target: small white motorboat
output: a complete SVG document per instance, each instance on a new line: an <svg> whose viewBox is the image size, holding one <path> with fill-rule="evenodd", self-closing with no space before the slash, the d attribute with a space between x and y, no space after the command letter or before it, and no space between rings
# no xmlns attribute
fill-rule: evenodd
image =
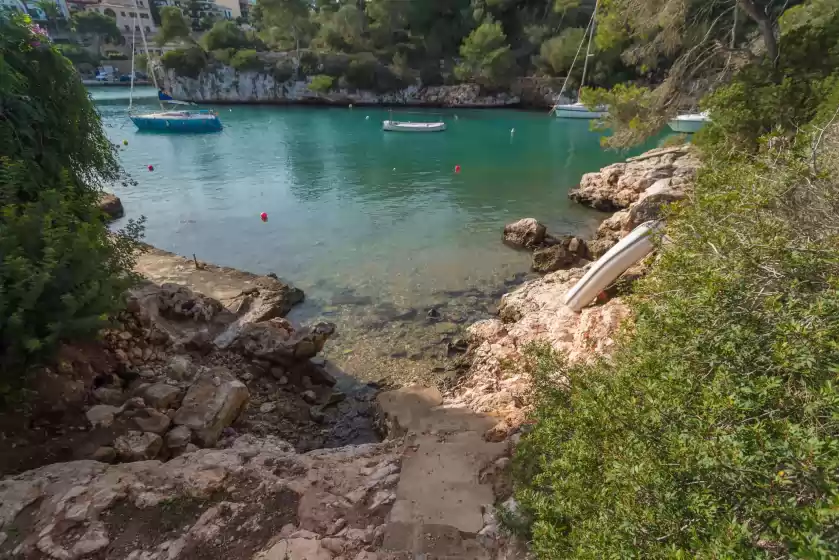
<svg viewBox="0 0 839 560"><path fill-rule="evenodd" d="M440 132L446 130L446 124L443 122L419 122L403 121L385 120L383 123L383 130L386 131L411 132Z"/></svg>
<svg viewBox="0 0 839 560"><path fill-rule="evenodd" d="M580 102L571 104L559 104L554 107L557 118L586 119L600 119L605 117L608 113L607 107L599 106L593 111Z"/></svg>
<svg viewBox="0 0 839 560"><path fill-rule="evenodd" d="M668 125L674 132L692 134L697 132L711 120L707 112L701 113L693 113L680 115L669 121Z"/></svg>

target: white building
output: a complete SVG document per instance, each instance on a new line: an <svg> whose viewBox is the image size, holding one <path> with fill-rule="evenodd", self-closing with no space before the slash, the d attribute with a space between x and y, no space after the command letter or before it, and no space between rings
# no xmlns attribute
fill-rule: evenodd
<svg viewBox="0 0 839 560"><path fill-rule="evenodd" d="M41 9L36 6L34 1L24 3L22 0L0 0L0 9L10 9L23 12L27 12L37 21L43 21L47 19L45 14ZM66 0L50 0L56 4L62 17L69 20L70 14Z"/></svg>

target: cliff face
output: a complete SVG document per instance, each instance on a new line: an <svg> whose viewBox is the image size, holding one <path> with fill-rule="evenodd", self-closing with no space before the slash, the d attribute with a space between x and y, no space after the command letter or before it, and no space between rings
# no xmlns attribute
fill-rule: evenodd
<svg viewBox="0 0 839 560"><path fill-rule="evenodd" d="M432 86L426 87L414 85L396 91L381 93L368 90L336 89L323 93L309 90L310 79L279 81L268 73L256 71L238 71L228 66L219 66L204 71L196 79L178 75L172 70L166 70L165 85L175 99L205 103L255 103L348 105L389 105L490 108L519 106L524 98L527 105L537 107L550 107L560 98L551 86L522 81L509 91L490 94L482 93L477 84L463 84L448 86Z"/></svg>

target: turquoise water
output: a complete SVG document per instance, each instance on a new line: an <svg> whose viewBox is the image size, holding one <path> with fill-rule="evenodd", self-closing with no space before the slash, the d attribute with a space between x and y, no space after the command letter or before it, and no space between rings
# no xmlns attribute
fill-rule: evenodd
<svg viewBox="0 0 839 560"><path fill-rule="evenodd" d="M443 110L447 132L425 134L385 133L380 128L389 111L375 108L320 108L261 106L218 107L226 130L211 135L171 135L137 132L126 114L127 89L93 90L110 138L115 142L129 141L120 151L121 162L138 184L113 187L124 203L127 218L147 216L146 240L157 247L223 265L264 273L272 271L303 289L309 302L295 312L302 319L333 312L349 331L369 314L369 302L404 309L437 305L444 293L474 288L486 292L502 287L504 280L529 268L529 255L503 247L500 241L504 224L523 217L534 217L546 224L551 232L590 235L604 215L571 203L566 196L583 174L628 156L602 149L585 121L559 121L544 114L507 110ZM141 106L156 107L148 90L138 92ZM259 219L261 211L269 215L266 224ZM415 120L433 120L429 112Z"/></svg>

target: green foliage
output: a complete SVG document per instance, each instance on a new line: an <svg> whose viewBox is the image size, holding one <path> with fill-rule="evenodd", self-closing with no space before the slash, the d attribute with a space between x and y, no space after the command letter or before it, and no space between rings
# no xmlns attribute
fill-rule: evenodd
<svg viewBox="0 0 839 560"><path fill-rule="evenodd" d="M615 122L619 122L621 126L615 127L611 136L602 138L601 143L607 146L618 147L635 145L659 131L663 125L666 117L655 112L652 108L655 104L654 93L651 89L628 84L620 84L609 90L584 88L581 97L582 102L589 108L601 106L609 108L609 113L604 122L594 123L596 128L607 130Z"/></svg>
<svg viewBox="0 0 839 560"><path fill-rule="evenodd" d="M295 67L288 61L277 61L274 66L271 72L273 79L278 82L285 82L293 78L295 74Z"/></svg>
<svg viewBox="0 0 839 560"><path fill-rule="evenodd" d="M92 336L104 325L108 315L120 306L122 292L133 282L133 261L140 229L134 224L123 234L109 235L97 205L102 185L117 179L119 170L114 150L102 129L99 117L70 62L42 36L33 34L26 19L19 16L0 16L0 98L6 118L0 120L0 337L0 394L19 384L26 367L42 359L48 359L59 342Z"/></svg>
<svg viewBox="0 0 839 560"><path fill-rule="evenodd" d="M335 12L322 12L320 29L317 36L313 42L313 46L329 51L350 53L370 50L364 35L365 31L365 15L355 5L345 4Z"/></svg>
<svg viewBox="0 0 839 560"><path fill-rule="evenodd" d="M173 70L178 74L186 77L197 78L200 74L207 66L207 58L203 50L197 46L191 46L191 47L175 49L164 53L161 59L164 68Z"/></svg>
<svg viewBox="0 0 839 560"><path fill-rule="evenodd" d="M807 167L809 157L776 153L746 161L711 159L705 165L690 206L671 213L667 232L672 241L633 301L634 325L609 362L570 368L542 352L537 371L539 400L536 426L519 451L518 462L519 498L530 517L534 547L541 558L835 558L839 553L839 518L835 515L839 491L839 392L836 385L839 296L839 248L836 229L838 177L815 177ZM567 381L561 389L555 379Z"/></svg>
<svg viewBox="0 0 839 560"><path fill-rule="evenodd" d="M264 69L265 64L261 59L256 51L252 49L244 49L233 54L230 60L230 66L239 71L245 71L260 70Z"/></svg>
<svg viewBox="0 0 839 560"><path fill-rule="evenodd" d="M510 79L514 65L514 60L500 23L485 22L478 27L464 40L460 50L462 61L455 70L456 76L463 81L473 81L487 87L497 87L503 85Z"/></svg>
<svg viewBox="0 0 839 560"><path fill-rule="evenodd" d="M569 71L585 35L585 29L581 28L571 28L563 30L561 34L548 40L542 44L540 51L541 61L547 68L552 75L559 76L563 76ZM584 61L585 53L584 51L577 57L578 61Z"/></svg>
<svg viewBox="0 0 839 560"><path fill-rule="evenodd" d="M83 64L89 64L95 66L99 64L99 58L97 57L87 49L86 49L74 44L63 44L59 45L55 45L56 50L72 62L76 66Z"/></svg>
<svg viewBox="0 0 839 560"><path fill-rule="evenodd" d="M115 39L119 37L120 33L115 19L95 11L82 11L73 13L72 18L72 23L75 30L82 35L95 36L101 39Z"/></svg>
<svg viewBox="0 0 839 560"><path fill-rule="evenodd" d="M180 9L174 6L167 6L160 9L161 21L161 25L157 35L156 41L160 47L176 40L185 41L191 41L191 28L185 17Z"/></svg>
<svg viewBox="0 0 839 560"><path fill-rule="evenodd" d="M221 49L249 49L264 50L265 46L255 35L246 32L234 22L225 20L215 23L211 29L206 33L202 39L203 47L208 51L213 51Z"/></svg>
<svg viewBox="0 0 839 560"><path fill-rule="evenodd" d="M312 91L320 93L325 93L331 90L334 82L334 78L330 76L326 75L317 75L312 78L309 84L308 88Z"/></svg>

